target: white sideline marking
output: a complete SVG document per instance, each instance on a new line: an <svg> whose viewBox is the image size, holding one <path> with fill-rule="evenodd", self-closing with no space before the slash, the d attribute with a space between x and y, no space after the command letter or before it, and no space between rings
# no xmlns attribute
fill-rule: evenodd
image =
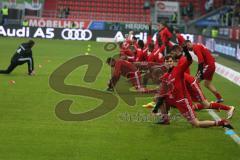
<svg viewBox="0 0 240 160"><path fill-rule="evenodd" d="M237 133L230 129L226 128L224 128L225 132L225 134L229 136L239 145L240 145L240 138L237 134ZM209 109L208 108L208 113L212 116L214 120L221 120L221 119L213 110Z"/></svg>
<svg viewBox="0 0 240 160"><path fill-rule="evenodd" d="M230 68L220 64L216 62L215 61L216 69L216 73L223 77L224 78L229 80L238 86L240 86L240 73ZM237 134L237 133L230 129L226 128L224 128L225 132L225 134L229 136L239 145L240 145L240 138ZM208 112L213 118L215 120L219 120L221 119L213 110L209 109ZM197 59L196 55L192 52L190 52L195 62Z"/></svg>

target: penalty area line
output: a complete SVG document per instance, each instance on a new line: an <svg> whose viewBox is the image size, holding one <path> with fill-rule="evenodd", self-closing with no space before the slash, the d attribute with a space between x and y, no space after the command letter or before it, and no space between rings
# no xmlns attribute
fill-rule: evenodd
<svg viewBox="0 0 240 160"><path fill-rule="evenodd" d="M240 138L234 130L226 128L224 128L225 132L225 134L231 137L234 141L235 142L239 145L240 145ZM211 109L208 109L208 113L212 116L214 120L221 120L221 118L215 113L216 112Z"/></svg>

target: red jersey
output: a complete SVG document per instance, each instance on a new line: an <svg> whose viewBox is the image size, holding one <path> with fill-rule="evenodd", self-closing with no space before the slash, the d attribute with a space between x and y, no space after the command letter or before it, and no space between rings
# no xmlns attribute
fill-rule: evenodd
<svg viewBox="0 0 240 160"><path fill-rule="evenodd" d="M165 46L162 46L162 47L154 49L148 56L148 62L150 62L163 63L164 61L164 57L162 53L164 52L165 48Z"/></svg>
<svg viewBox="0 0 240 160"><path fill-rule="evenodd" d="M179 32L176 36L176 40L179 45L182 46L184 44L185 40L185 39Z"/></svg>
<svg viewBox="0 0 240 160"><path fill-rule="evenodd" d="M169 41L172 37L172 33L169 31L167 27L164 27L159 33L160 38L163 44L163 45L172 47L172 45Z"/></svg>
<svg viewBox="0 0 240 160"><path fill-rule="evenodd" d="M136 72L137 70L137 68L131 63L125 60L124 60L118 59L120 60L116 60L116 62L114 68L113 76L116 77L120 78L121 75L125 77L128 77L128 74L132 72Z"/></svg>
<svg viewBox="0 0 240 160"><path fill-rule="evenodd" d="M186 82L186 84L190 84L190 85L195 82L196 79L194 79L196 78L186 73L184 74L184 78Z"/></svg>
<svg viewBox="0 0 240 160"><path fill-rule="evenodd" d="M147 53L147 48L142 49L138 48L136 48L136 56L135 61L138 62L147 61L148 56Z"/></svg>
<svg viewBox="0 0 240 160"><path fill-rule="evenodd" d="M193 50L194 54L198 57L198 63L201 64L199 63L204 63L204 65L210 65L215 64L215 60L211 54L211 53L204 45L200 44L193 44Z"/></svg>
<svg viewBox="0 0 240 160"><path fill-rule="evenodd" d="M130 44L131 46L131 41L127 40L123 42L123 48L125 49L129 48Z"/></svg>
<svg viewBox="0 0 240 160"><path fill-rule="evenodd" d="M140 81L141 79L141 75L135 66L131 63L125 60L118 59L117 61L116 59L115 65L112 71L112 77L109 82L108 84L109 88L113 88L115 86L119 79L121 75L127 78L132 82L133 86L135 86L136 89L142 89Z"/></svg>
<svg viewBox="0 0 240 160"><path fill-rule="evenodd" d="M185 72L192 62L189 61L185 58L187 57L182 56L179 60L178 65L172 69L173 70L169 73L165 73L163 76L163 79L167 81L168 83L172 83L173 87L173 90L171 95L176 101L184 98L189 97L186 87L184 78L184 74Z"/></svg>
<svg viewBox="0 0 240 160"><path fill-rule="evenodd" d="M206 99L201 89L199 84L195 78L196 77L194 77L190 75L185 73L184 76L186 84L187 89L193 102L201 102L205 100Z"/></svg>
<svg viewBox="0 0 240 160"><path fill-rule="evenodd" d="M120 51L120 58L122 56L126 56L129 62L134 62L135 61L135 57L133 52L129 49L121 48Z"/></svg>

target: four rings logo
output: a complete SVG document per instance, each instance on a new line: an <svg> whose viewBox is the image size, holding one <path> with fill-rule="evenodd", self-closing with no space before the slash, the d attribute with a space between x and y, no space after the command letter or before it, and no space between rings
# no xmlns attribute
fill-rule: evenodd
<svg viewBox="0 0 240 160"><path fill-rule="evenodd" d="M62 38L66 40L83 40L87 41L91 39L92 37L92 32L88 29L69 29L67 28L63 30L61 34Z"/></svg>

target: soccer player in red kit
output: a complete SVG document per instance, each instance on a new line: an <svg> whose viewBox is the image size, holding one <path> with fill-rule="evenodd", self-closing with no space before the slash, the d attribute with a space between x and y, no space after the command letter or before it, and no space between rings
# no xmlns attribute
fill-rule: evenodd
<svg viewBox="0 0 240 160"><path fill-rule="evenodd" d="M208 120L204 121L200 121L197 119L193 108L191 99L187 91L185 82L184 78L184 74L187 68L191 65L192 61L192 58L186 47L184 49L185 55L180 58L178 63L176 67L174 67L174 63L173 56L169 55L165 57L165 62L168 69L168 72L163 75L162 79L166 82L168 86L173 86L171 93L163 96L160 95L154 108L153 113L156 113L161 105L163 104L164 100L165 97L170 98L173 100L170 102L175 104L170 104L176 106L180 112L193 126L200 127L225 126L224 127L232 128L228 121L224 120L216 121L212 121ZM161 94L161 89L166 87L161 87L160 92Z"/></svg>
<svg viewBox="0 0 240 160"><path fill-rule="evenodd" d="M134 62L135 61L135 57L133 52L128 48L126 48L123 46L123 42L120 42L119 45L120 53L120 57L126 57L124 58L130 62Z"/></svg>
<svg viewBox="0 0 240 160"><path fill-rule="evenodd" d="M147 47L145 47L143 40L138 40L138 47L135 47L136 53L135 61L138 62L148 61L147 60L148 57L147 52Z"/></svg>
<svg viewBox="0 0 240 160"><path fill-rule="evenodd" d="M164 46L160 48L155 48L154 50L154 44L150 44L149 46L148 44L148 57L147 61L149 62L153 62L160 63L160 64L164 63L164 58L163 53L165 49L165 48Z"/></svg>
<svg viewBox="0 0 240 160"><path fill-rule="evenodd" d="M183 46L183 45L186 40L185 39L181 34L178 29L175 28L173 31L173 33L176 37L176 41L178 45Z"/></svg>
<svg viewBox="0 0 240 160"><path fill-rule="evenodd" d="M109 79L108 89L106 90L111 91L113 91L113 89L116 84L122 75L123 76L127 78L130 79L130 80L132 84L137 90L141 90L142 89L140 79L141 81L141 76L137 68L131 63L125 60L119 59L115 60L115 59L110 57L110 58L107 59L107 64L111 66L113 69L112 76L110 80Z"/></svg>
<svg viewBox="0 0 240 160"><path fill-rule="evenodd" d="M190 40L186 40L185 42L189 50L194 52L198 59L198 69L197 76L199 80L204 80L204 85L214 94L217 99L216 102L221 103L219 102L223 102L223 98L212 83L212 79L215 71L215 60L211 54L211 53L204 45L200 44L193 44Z"/></svg>
<svg viewBox="0 0 240 160"><path fill-rule="evenodd" d="M159 33L158 31L156 45L158 46L155 46L159 48L163 46L165 46L166 47L164 55L166 55L166 51L167 51L169 47L170 49L173 45L170 41L171 37L172 39L172 34L169 30L165 23L161 22L158 25ZM160 46L159 47L159 42L157 41L161 41L162 45Z"/></svg>
<svg viewBox="0 0 240 160"><path fill-rule="evenodd" d="M227 111L227 119L230 119L233 115L235 109L233 106L229 106L222 104L214 102L210 102L206 99L198 82L194 77L189 74L185 73L184 76L186 84L186 86L187 90L191 97L192 101L198 103L193 105L194 109L200 110L205 109L210 109L223 110Z"/></svg>

